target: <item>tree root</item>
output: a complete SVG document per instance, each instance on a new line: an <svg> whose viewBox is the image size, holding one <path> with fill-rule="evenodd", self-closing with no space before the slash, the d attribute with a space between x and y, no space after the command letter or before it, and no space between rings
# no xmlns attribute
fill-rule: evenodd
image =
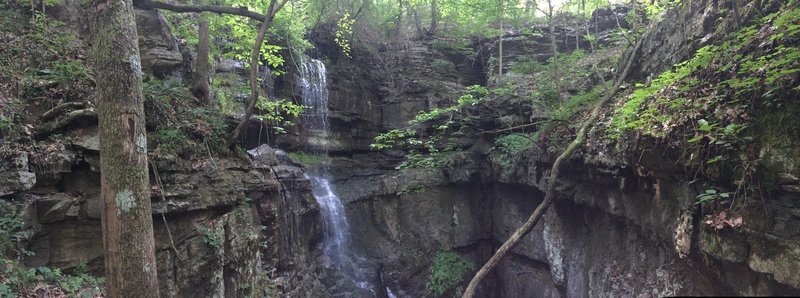
<svg viewBox="0 0 800 298"><path fill-rule="evenodd" d="M69 109L82 109L87 106L87 102L64 102L47 111L40 117L41 121L48 121L54 118L59 115L63 111Z"/></svg>
<svg viewBox="0 0 800 298"><path fill-rule="evenodd" d="M555 194L555 186L564 163L585 140L589 128L598 118L603 106L609 101L620 87L630 70L633 61L642 43L642 38L636 44L627 61L624 70L617 79L613 87L607 91L606 95L595 105L588 119L583 122L575 138L569 145L557 158L554 163L547 183L547 187L545 197L523 225L516 230L511 236L482 267L476 274L470 282L463 295L462 298L470 298L474 297L477 287L480 283L498 264L515 245L536 225L552 202Z"/></svg>
<svg viewBox="0 0 800 298"><path fill-rule="evenodd" d="M95 109L90 107L85 109L77 110L70 112L64 117L53 122L49 122L42 125L36 130L35 136L37 139L41 139L61 130L71 124L75 122L80 120L84 120L91 121L96 123L98 118Z"/></svg>

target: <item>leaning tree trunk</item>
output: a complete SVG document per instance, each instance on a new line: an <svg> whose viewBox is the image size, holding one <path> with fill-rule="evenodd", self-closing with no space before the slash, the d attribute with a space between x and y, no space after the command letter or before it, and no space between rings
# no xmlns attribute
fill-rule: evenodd
<svg viewBox="0 0 800 298"><path fill-rule="evenodd" d="M514 232L510 237L481 268L476 274L470 282L463 295L462 298L470 298L474 297L476 289L480 283L499 263L511 249L517 245L522 238L536 225L552 202L555 192L555 187L564 163L585 140L589 128L599 116L601 110L605 103L610 100L619 88L628 74L635 56L642 42L641 38L636 44L629 57L622 72L617 79L613 87L607 90L605 95L594 107L590 115L582 124L575 138L562 153L558 156L553 165L547 183L547 187L545 196L543 200L530 216L525 223Z"/></svg>
<svg viewBox="0 0 800 298"><path fill-rule="evenodd" d="M260 56L260 50L264 42L265 34L276 14L289 0L280 0L281 2L277 4L277 0L271 0L268 9L257 36L253 50L251 53L250 70L250 83L251 93L248 105L245 111L243 118L236 127L232 136L228 141L229 147L232 147L239 142L240 137L255 110L255 107L259 97L258 70L258 64Z"/></svg>
<svg viewBox="0 0 800 298"><path fill-rule="evenodd" d="M195 75L192 89L192 93L200 102L203 106L209 106L211 97L210 95L209 76L210 67L209 62L209 31L207 13L200 13L198 24L198 35L197 58L195 62ZM200 0L200 5L206 5L209 0Z"/></svg>
<svg viewBox="0 0 800 298"><path fill-rule="evenodd" d="M97 0L92 3L90 21L92 50L91 57L97 79L99 133L100 141L102 214L101 218L104 242L107 291L108 297L158 297L159 292L155 259L151 206L148 184L147 152L142 87L142 74L133 6L131 0Z"/></svg>

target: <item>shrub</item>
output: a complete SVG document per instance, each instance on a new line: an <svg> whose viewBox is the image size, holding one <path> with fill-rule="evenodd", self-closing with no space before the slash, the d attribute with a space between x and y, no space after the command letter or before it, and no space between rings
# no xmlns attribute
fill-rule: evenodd
<svg viewBox="0 0 800 298"><path fill-rule="evenodd" d="M439 250L436 255L428 278L427 287L430 293L436 297L440 297L446 292L455 288L463 279L465 274L469 271L474 270L476 264L465 259L459 255L451 251L443 251Z"/></svg>

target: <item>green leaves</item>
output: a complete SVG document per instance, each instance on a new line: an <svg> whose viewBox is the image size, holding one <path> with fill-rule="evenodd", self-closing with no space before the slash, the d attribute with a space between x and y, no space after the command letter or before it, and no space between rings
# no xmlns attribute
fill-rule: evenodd
<svg viewBox="0 0 800 298"><path fill-rule="evenodd" d="M285 127L291 126L293 124L291 120L299 116L306 107L284 99L272 100L265 97L260 97L255 106L262 112L253 116L258 119L269 122L274 132L280 134L285 133Z"/></svg>
<svg viewBox="0 0 800 298"><path fill-rule="evenodd" d="M355 19L351 18L349 13L344 13L337 21L337 26L335 34L335 42L341 47L342 51L347 57L351 57L351 51L350 40L353 34L353 30L352 27L355 22Z"/></svg>
<svg viewBox="0 0 800 298"><path fill-rule="evenodd" d="M446 292L455 288L463 279L465 274L469 271L474 270L476 264L465 259L459 255L451 251L442 251L438 251L432 264L428 278L427 287L430 293L435 297L440 297Z"/></svg>
<svg viewBox="0 0 800 298"><path fill-rule="evenodd" d="M721 199L726 199L731 197L732 193L730 192L721 192L716 189L706 189L703 193L696 195L697 201L695 204L701 204L710 202Z"/></svg>
<svg viewBox="0 0 800 298"><path fill-rule="evenodd" d="M382 150L394 148L410 143L408 139L416 135L416 131L409 129L394 129L384 133L380 134L374 138L374 142L370 146L371 149L376 150Z"/></svg>

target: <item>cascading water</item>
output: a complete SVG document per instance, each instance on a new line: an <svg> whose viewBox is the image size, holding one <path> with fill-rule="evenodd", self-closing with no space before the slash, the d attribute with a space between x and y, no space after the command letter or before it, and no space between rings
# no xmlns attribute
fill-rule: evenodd
<svg viewBox="0 0 800 298"><path fill-rule="evenodd" d="M302 101L303 105L308 108L301 118L302 126L308 131L306 143L317 153L327 154L330 135L330 127L328 115L328 96L326 72L325 66L321 61L314 59L305 59L300 65L300 78L299 82Z"/></svg>
<svg viewBox="0 0 800 298"><path fill-rule="evenodd" d="M313 194L321 208L325 227L326 241L324 249L325 254L333 259L334 263L340 264L348 264L349 258L347 248L349 227L345 212L344 207L339 198L335 194L332 189L329 180L324 176L318 174L307 174L307 178L311 181L313 189Z"/></svg>
<svg viewBox="0 0 800 298"><path fill-rule="evenodd" d="M322 164L311 169L306 176L311 182L313 194L320 206L325 232L324 254L328 257L337 270L353 281L358 288L368 290L375 294L372 284L368 282L363 268L356 262L357 257L353 253L349 246L349 225L344 206L332 187L330 181L330 161L326 159ZM328 115L328 97L326 73L325 65L321 61L313 59L308 59L300 64L300 90L303 103L307 108L300 121L306 131L307 143L313 152L327 156L331 136Z"/></svg>

